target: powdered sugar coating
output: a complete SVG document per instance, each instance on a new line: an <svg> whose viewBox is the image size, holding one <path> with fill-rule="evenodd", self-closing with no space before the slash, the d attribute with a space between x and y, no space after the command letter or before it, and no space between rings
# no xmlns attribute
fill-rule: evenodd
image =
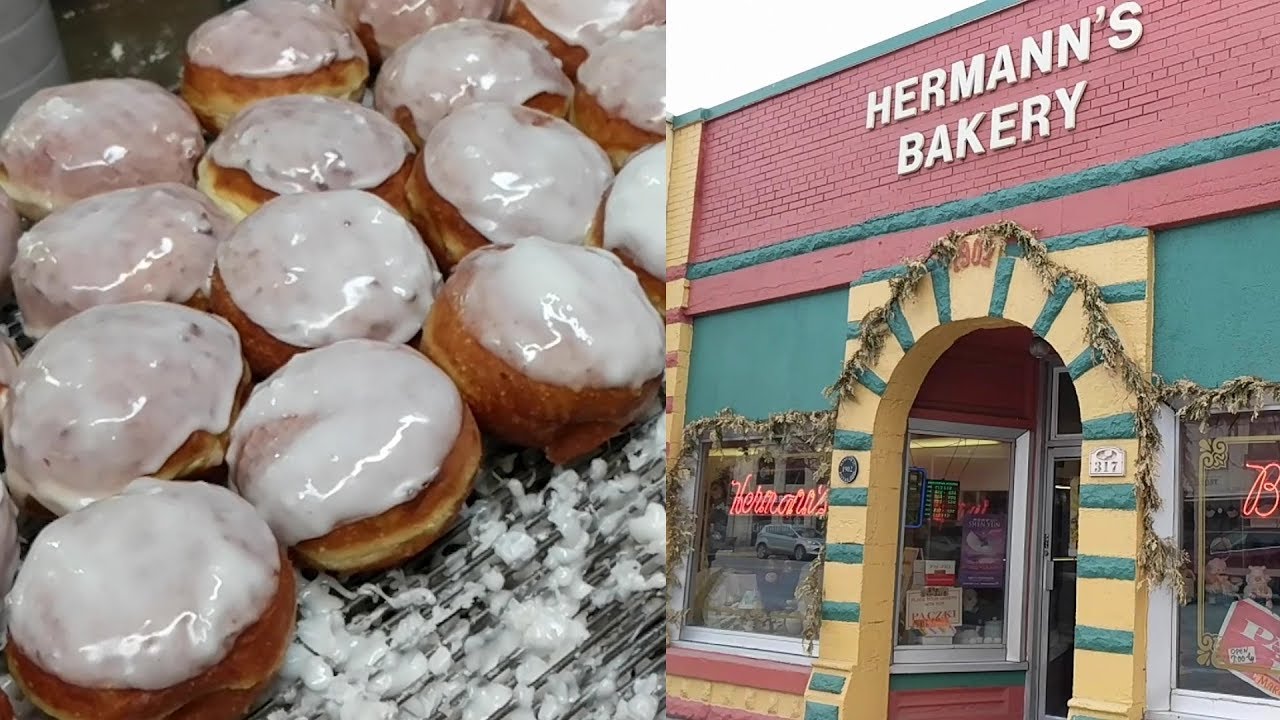
<svg viewBox="0 0 1280 720"><path fill-rule="evenodd" d="M441 282L441 274L412 225L380 198L360 191L346 190L277 197L240 223L217 249L217 270L236 306L253 322L281 341L303 348L316 348L346 339L364 338L404 343L420 330Z"/></svg>
<svg viewBox="0 0 1280 720"><path fill-rule="evenodd" d="M464 324L486 349L523 374L539 382L576 389L638 387L662 374L665 358L663 322L643 292L634 273L608 251L547 241L541 238L526 238L510 246L485 248L466 256L446 288L460 305Z"/></svg>
<svg viewBox="0 0 1280 720"><path fill-rule="evenodd" d="M395 51L417 36L435 27L460 19L497 20L505 8L506 0L335 0L335 7L347 24L353 28L363 24L369 26L382 57L387 58Z"/></svg>
<svg viewBox="0 0 1280 720"><path fill-rule="evenodd" d="M580 67L577 76L582 88L610 115L622 118L635 127L656 134L663 134L665 121L666 26L655 26L636 31L626 31L604 43L590 54Z"/></svg>
<svg viewBox="0 0 1280 720"><path fill-rule="evenodd" d="M31 496L56 514L64 514L121 491L133 479L154 473L198 430L218 435L228 429L243 366L239 339L229 322L180 305L146 302L93 307L57 325L23 358L0 415L3 425L3 446L10 489L18 497Z"/></svg>
<svg viewBox="0 0 1280 720"><path fill-rule="evenodd" d="M167 183L120 190L80 200L50 214L22 237L13 267L14 288L28 336L39 339L57 323L89 307L142 300L185 302L207 289L217 243L229 230L233 222L202 193L183 185Z"/></svg>
<svg viewBox="0 0 1280 720"><path fill-rule="evenodd" d="M23 103L0 138L0 164L9 177L7 188L16 199L39 205L47 211L101 192L161 182L176 182L192 186L194 165L205 149L201 128L191 110L180 99L155 83L135 79L111 78L85 81L40 90ZM16 188L20 186L33 197L19 197Z"/></svg>
<svg viewBox="0 0 1280 720"><path fill-rule="evenodd" d="M282 195L325 190L375 188L397 172L414 150L409 138L393 123L375 111L350 101L311 95L292 95L258 101L237 114L209 148L209 158L220 167L246 171L258 186Z"/></svg>
<svg viewBox="0 0 1280 720"><path fill-rule="evenodd" d="M189 36L186 47L189 61L196 65L214 68L231 75L249 78L273 78L314 73L335 63L355 59L367 61L366 52L354 33L330 6L309 0L248 0L205 21Z"/></svg>
<svg viewBox="0 0 1280 720"><path fill-rule="evenodd" d="M543 27L569 44L592 51L606 41L625 30L634 30L652 25L666 24L665 0L519 0Z"/></svg>
<svg viewBox="0 0 1280 720"><path fill-rule="evenodd" d="M667 195L665 142L650 147L634 155L620 171L605 204L603 246L609 250L625 252L635 265L651 276L665 278L666 246L666 205Z"/></svg>
<svg viewBox="0 0 1280 720"><path fill-rule="evenodd" d="M460 20L430 29L396 51L382 67L375 88L375 107L390 118L400 106L409 110L419 137L426 138L433 127L453 109L472 102L489 101L520 105L542 93L571 97L574 88L546 47L527 32L513 26L482 20Z"/></svg>
<svg viewBox="0 0 1280 720"><path fill-rule="evenodd" d="M0 295L7 295L11 264L16 256L18 239L22 233L21 221L8 196L0 189Z"/></svg>
<svg viewBox="0 0 1280 720"><path fill-rule="evenodd" d="M559 242L581 244L588 235L604 192L614 178L611 163L601 148L566 121L532 109L496 103L475 103L456 110L437 124L426 141L422 154L427 179L435 191L453 206L472 227L492 243L510 244L523 237L536 236Z"/></svg>
<svg viewBox="0 0 1280 720"><path fill-rule="evenodd" d="M417 496L434 479L459 436L462 419L462 399L449 377L420 353L404 345L365 340L349 340L297 355L253 392L233 429L228 455L234 487L255 506L282 542L290 545L327 534L341 525L378 515Z"/></svg>
<svg viewBox="0 0 1280 720"><path fill-rule="evenodd" d="M156 690L170 687L201 673L224 658L238 635L258 620L276 594L280 569L279 548L268 527L245 501L228 490L204 483L178 483L139 479L121 494L54 521L37 535L7 601L12 638L37 665L66 682L88 687Z"/></svg>

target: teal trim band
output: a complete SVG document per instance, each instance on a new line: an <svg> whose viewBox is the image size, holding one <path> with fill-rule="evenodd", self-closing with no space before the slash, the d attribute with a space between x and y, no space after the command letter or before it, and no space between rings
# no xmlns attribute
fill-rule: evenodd
<svg viewBox="0 0 1280 720"><path fill-rule="evenodd" d="M857 487L853 488L833 488L829 490L828 501L828 505L836 507L865 507L868 503L868 488L862 487Z"/></svg>
<svg viewBox="0 0 1280 720"><path fill-rule="evenodd" d="M1126 558L1088 555L1080 555L1077 559L1077 575L1081 578L1105 579L1134 581L1136 577L1136 561L1131 558Z"/></svg>
<svg viewBox="0 0 1280 720"><path fill-rule="evenodd" d="M1070 379L1076 381L1087 372L1100 364L1101 360L1101 355L1091 346L1084 349L1079 355L1068 364L1067 368Z"/></svg>
<svg viewBox="0 0 1280 720"><path fill-rule="evenodd" d="M845 679L844 677L814 671L810 678L809 689L814 691L838 694L842 692L845 684Z"/></svg>
<svg viewBox="0 0 1280 720"><path fill-rule="evenodd" d="M891 691L908 691L950 689L991 688L1019 687L1024 686L1026 673L1021 671L985 672L973 672L964 671L958 672L891 674L889 686Z"/></svg>
<svg viewBox="0 0 1280 720"><path fill-rule="evenodd" d="M1077 625L1075 635L1076 650L1089 650L1117 654L1132 654L1134 637L1132 632Z"/></svg>
<svg viewBox="0 0 1280 720"><path fill-rule="evenodd" d="M851 287L872 284L904 276L906 273L906 268L902 265L896 265L884 268L876 269L867 271L861 276L850 284Z"/></svg>
<svg viewBox="0 0 1280 720"><path fill-rule="evenodd" d="M890 308L887 318L887 324L904 352L910 350L915 341L911 328L899 303L894 302Z"/></svg>
<svg viewBox="0 0 1280 720"><path fill-rule="evenodd" d="M853 451L860 450L866 451L871 449L872 445L872 438L871 434L859 431L843 430L836 430L834 434L833 449Z"/></svg>
<svg viewBox="0 0 1280 720"><path fill-rule="evenodd" d="M1125 160L995 191L930 207L892 213L851 226L822 232L690 265L686 277L695 280L881 236L919 228L950 224L966 218L995 213L1034 203L1058 198L1262 151L1280 148L1280 122L1275 122L1166 148Z"/></svg>
<svg viewBox="0 0 1280 720"><path fill-rule="evenodd" d="M1135 511L1137 507L1135 486L1130 483L1116 483L1118 484L1081 485L1079 504L1081 508L1097 509Z"/></svg>
<svg viewBox="0 0 1280 720"><path fill-rule="evenodd" d="M839 720L839 709L837 706L809 701L806 700L804 720Z"/></svg>
<svg viewBox="0 0 1280 720"><path fill-rule="evenodd" d="M1032 328L1034 334L1042 338L1046 336L1068 299L1075 289L1074 283L1066 277L1061 277L1052 292L1047 298L1043 307Z"/></svg>
<svg viewBox="0 0 1280 720"><path fill-rule="evenodd" d="M1104 286L1100 288L1103 301L1107 303L1112 304L1144 300L1146 296L1146 281L1133 281Z"/></svg>
<svg viewBox="0 0 1280 720"><path fill-rule="evenodd" d="M847 622L859 622L860 618L860 604L856 602L846 602L822 601L822 619L830 621Z"/></svg>
<svg viewBox="0 0 1280 720"><path fill-rule="evenodd" d="M951 322L950 274L948 267L934 260L930 260L927 264L931 276L939 324L947 324Z"/></svg>
<svg viewBox="0 0 1280 720"><path fill-rule="evenodd" d="M1111 226L1106 228L1079 233L1059 236L1045 240L1044 245L1048 251L1055 252L1148 236L1151 232L1147 229L1129 226Z"/></svg>
<svg viewBox="0 0 1280 720"><path fill-rule="evenodd" d="M861 324L857 321L851 321L848 323L847 336L847 340L855 340L860 337L861 329Z"/></svg>
<svg viewBox="0 0 1280 720"><path fill-rule="evenodd" d="M864 559L864 546L859 543L828 543L825 549L827 561L842 564L862 564Z"/></svg>
<svg viewBox="0 0 1280 720"><path fill-rule="evenodd" d="M1082 423L1082 437L1086 440L1107 440L1130 439L1136 437L1136 416L1132 413L1122 413L1120 414L1087 420Z"/></svg>
<svg viewBox="0 0 1280 720"><path fill-rule="evenodd" d="M672 127L679 128L697 122L710 120L728 115L750 106L866 63L1022 3L1027 0L986 0L975 5L862 49L709 108L700 108L672 117Z"/></svg>
<svg viewBox="0 0 1280 720"><path fill-rule="evenodd" d="M857 379L860 383L878 396L882 396L887 388L886 382L870 369L866 369L857 374Z"/></svg>
<svg viewBox="0 0 1280 720"><path fill-rule="evenodd" d="M1016 260L1013 256L1002 256L997 262L988 315L992 317L1003 317Z"/></svg>

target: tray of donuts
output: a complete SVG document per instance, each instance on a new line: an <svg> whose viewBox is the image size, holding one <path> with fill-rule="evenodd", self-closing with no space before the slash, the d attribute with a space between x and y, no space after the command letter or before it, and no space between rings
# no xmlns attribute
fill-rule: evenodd
<svg viewBox="0 0 1280 720"><path fill-rule="evenodd" d="M0 348L0 432L5 466L0 561L7 627L5 688L22 696L18 711L62 719L242 718L251 714L353 718L645 716L661 648L655 527L661 525L659 401L664 364L665 147L662 140L666 12L663 0L277 0L247 0L201 24L188 39L179 94L131 77L95 79L40 90L23 104L0 136L0 293L14 297L13 327ZM636 687L601 698L577 681L583 662L632 678ZM558 638L539 653L513 644L512 624L531 624ZM351 646L384 648L355 663ZM377 665L399 651L408 670ZM316 681L315 658L327 662L329 681ZM333 647L316 650L321 625Z"/></svg>

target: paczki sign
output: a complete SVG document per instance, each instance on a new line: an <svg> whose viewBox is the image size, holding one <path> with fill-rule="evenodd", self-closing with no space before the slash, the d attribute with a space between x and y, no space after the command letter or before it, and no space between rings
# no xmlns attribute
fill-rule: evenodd
<svg viewBox="0 0 1280 720"><path fill-rule="evenodd" d="M1095 34L1105 34L1107 44L1117 52L1134 48L1143 35L1141 3L1128 0L1109 10L1103 5L1074 25L1066 24L1023 39L1020 44L1004 44L991 53L978 54L967 60L958 60L946 68L933 69L868 94L866 129L875 129L995 91L1003 87L1090 61ZM1053 130L1050 116L1057 107L1061 109L1061 130L1072 131L1077 126L1077 112L1087 90L1087 79L1068 87L1059 87L1051 94L1040 94L959 119L955 124L939 124L931 133L913 132L899 138L898 175L907 175L945 163L1031 141L1035 137L1048 138Z"/></svg>

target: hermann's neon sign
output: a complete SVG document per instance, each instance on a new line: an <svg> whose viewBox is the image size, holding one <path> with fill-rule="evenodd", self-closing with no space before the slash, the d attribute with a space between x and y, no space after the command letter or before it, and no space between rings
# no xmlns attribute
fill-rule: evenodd
<svg viewBox="0 0 1280 720"><path fill-rule="evenodd" d="M749 474L742 482L730 481L735 494L728 514L738 516L744 515L792 517L825 517L828 507L828 490L826 486L819 486L813 490L802 489L792 493L779 494L773 490L754 487L754 474Z"/></svg>

